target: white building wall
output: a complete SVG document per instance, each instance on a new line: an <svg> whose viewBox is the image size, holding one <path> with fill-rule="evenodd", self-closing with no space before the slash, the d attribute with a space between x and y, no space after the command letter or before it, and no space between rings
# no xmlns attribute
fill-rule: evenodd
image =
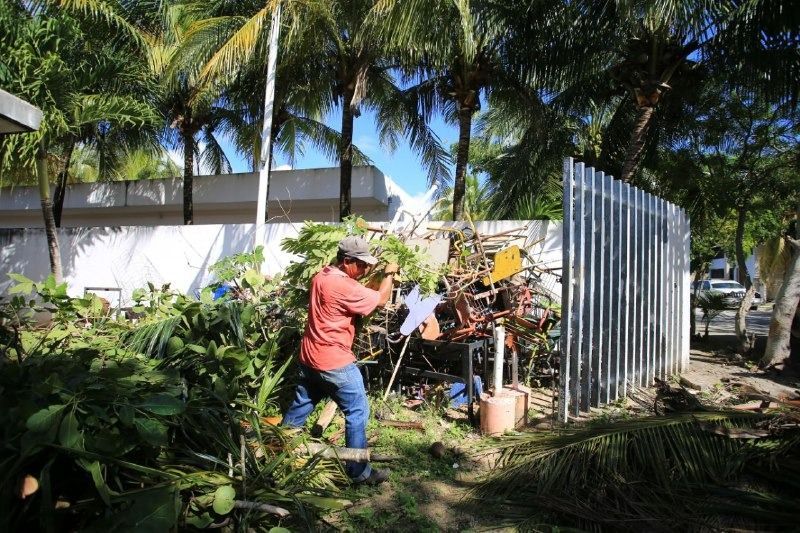
<svg viewBox="0 0 800 533"><path fill-rule="evenodd" d="M132 291L150 282L158 286L169 282L174 290L191 294L212 282L208 268L223 257L253 249L254 224L214 224L213 225L94 228L62 228L59 232L64 274L71 296L81 296L87 287L120 288L123 296L123 305L127 305ZM12 283L6 274L19 273L37 281L45 278L50 271L44 229L0 229L0 294L6 294ZM527 226L526 237L520 245L529 246L531 255L538 262L552 268L561 268L561 223L506 221L477 222L478 231L485 236ZM295 257L279 249L283 238L296 235L301 225L285 224L266 224L264 273L273 275L284 270ZM454 223L435 222L430 227L450 226Z"/></svg>
<svg viewBox="0 0 800 533"><path fill-rule="evenodd" d="M178 225L183 224L183 179L168 179L76 184L68 187L65 194L62 227L86 227ZM339 205L339 167L326 168L272 171L268 207L271 220L275 222L338 221ZM193 187L194 224L246 224L255 222L257 206L258 173L195 176ZM351 196L353 212L371 221L388 220L391 216L400 196L390 196L387 187L387 178L375 166L358 166L353 168ZM34 187L0 187L0 228L42 228L43 224L38 189Z"/></svg>

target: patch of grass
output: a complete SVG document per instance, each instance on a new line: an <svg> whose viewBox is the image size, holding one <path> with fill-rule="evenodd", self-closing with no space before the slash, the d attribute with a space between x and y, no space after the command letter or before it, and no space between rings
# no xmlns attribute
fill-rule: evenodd
<svg viewBox="0 0 800 533"><path fill-rule="evenodd" d="M370 507L364 507L348 514L348 523L341 530L348 531L406 531L435 532L441 530L437 524L420 512L416 497L408 491L398 491L396 495L396 507L389 509L382 509L376 510Z"/></svg>

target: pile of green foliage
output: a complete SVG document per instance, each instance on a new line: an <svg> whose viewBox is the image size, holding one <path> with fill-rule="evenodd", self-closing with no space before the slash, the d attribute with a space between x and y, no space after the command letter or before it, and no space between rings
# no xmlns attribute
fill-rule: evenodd
<svg viewBox="0 0 800 533"><path fill-rule="evenodd" d="M293 450L301 443L264 418L276 409L278 394L298 334L290 318L282 328L263 327L286 317L276 317L266 282L244 275L237 281L249 292L249 299L229 297L211 301L207 292L200 301L170 291L167 286L136 292L138 319L110 318L98 297L73 298L51 278L40 284L16 275L15 297L4 306L0 342L0 417L2 480L0 498L0 530L113 530L162 531L230 523L237 527L267 531L281 521L275 516L243 507L242 502L264 502L288 509L292 520L310 522L316 510L340 507L337 485L346 480L340 466L334 462L302 457ZM37 328L29 319L34 310L52 312L52 322ZM33 291L35 299L23 297Z"/></svg>
<svg viewBox="0 0 800 533"><path fill-rule="evenodd" d="M285 283L290 295L290 300L296 308L307 308L309 286L312 277L325 266L333 262L337 254L339 240L350 235L367 236L368 231L366 222L358 217L348 217L342 224L336 225L306 222L296 238L287 238L282 241L283 250L300 256L300 261L290 264L285 273ZM435 293L443 272L429 267L424 252L417 247L408 247L397 235L385 234L380 237L369 241L371 251L383 264L394 263L399 264L400 272L396 278L400 283L419 284L423 293ZM381 267L374 269L374 276L381 275Z"/></svg>
<svg viewBox="0 0 800 533"><path fill-rule="evenodd" d="M210 268L218 281L195 298L154 284L133 292L132 318L111 315L98 297L71 298L52 276L40 284L14 273L13 297L0 308L0 423L3 446L0 452L0 530L102 530L127 529L160 531L228 524L238 529L264 531L287 521L254 509L247 502L268 503L290 511L289 524L311 524L317 510L342 507L341 487L347 481L339 463L295 453L305 437L291 435L270 422L291 389L285 386L304 325L306 292L311 276L334 259L338 242L344 235L365 233L363 221L352 219L342 226L307 223L298 238L284 241L284 248L303 257L282 275L270 280L258 271L264 259L262 247L223 259ZM423 266L424 256L395 239L386 238L373 242L376 255L405 267L407 280L432 287L439 277ZM33 319L35 311L53 316L45 326L37 326ZM229 289L222 296L214 291L223 286Z"/></svg>

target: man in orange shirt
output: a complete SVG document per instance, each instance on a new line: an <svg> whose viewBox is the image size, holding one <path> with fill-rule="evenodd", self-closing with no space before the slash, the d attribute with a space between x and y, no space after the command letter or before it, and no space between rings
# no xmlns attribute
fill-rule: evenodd
<svg viewBox="0 0 800 533"><path fill-rule="evenodd" d="M331 397L345 415L345 438L347 448L367 448L366 426L369 416L369 406L362 376L356 365L352 349L355 332L355 317L368 315L388 302L391 295L394 274L399 270L396 264L388 264L383 271L385 275L378 290L367 288L358 282L379 260L370 254L367 241L362 237L351 236L340 241L336 264L324 267L311 281L308 321L301 344L300 359L300 378L293 402L283 420L283 425L289 427L301 427L318 402L325 397ZM353 482L376 485L388 479L388 472L372 468L368 463L347 462L347 472Z"/></svg>

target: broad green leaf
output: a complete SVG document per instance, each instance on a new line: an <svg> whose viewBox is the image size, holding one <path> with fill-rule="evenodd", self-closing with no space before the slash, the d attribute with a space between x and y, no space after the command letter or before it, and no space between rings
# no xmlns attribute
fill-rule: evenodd
<svg viewBox="0 0 800 533"><path fill-rule="evenodd" d="M122 405L118 411L118 415L120 420L124 425L128 426L132 426L134 421L135 412L132 406L128 405Z"/></svg>
<svg viewBox="0 0 800 533"><path fill-rule="evenodd" d="M26 427L33 432L44 433L48 431L59 423L60 415L66 405L52 405L35 413L29 417L26 423Z"/></svg>
<svg viewBox="0 0 800 533"><path fill-rule="evenodd" d="M244 280L250 288L258 288L264 284L264 278L262 274L253 269L247 270L244 275Z"/></svg>
<svg viewBox="0 0 800 533"><path fill-rule="evenodd" d="M241 321L244 326L247 326L251 324L255 311L254 307L251 305L246 305L242 310L240 317Z"/></svg>
<svg viewBox="0 0 800 533"><path fill-rule="evenodd" d="M348 500L339 498L325 497L307 494L298 494L297 497L302 501L323 509L334 510L341 510L352 504L352 502Z"/></svg>
<svg viewBox="0 0 800 533"><path fill-rule="evenodd" d="M182 413L185 409L184 404L177 398L164 394L159 394L149 397L137 406L139 407L159 415L174 415Z"/></svg>
<svg viewBox="0 0 800 533"><path fill-rule="evenodd" d="M15 285L8 290L8 294L30 294L33 290L34 286L33 282L22 282Z"/></svg>
<svg viewBox="0 0 800 533"><path fill-rule="evenodd" d="M15 273L8 273L8 277L17 282L18 283L28 283L33 284L33 280L30 279L23 275Z"/></svg>
<svg viewBox="0 0 800 533"><path fill-rule="evenodd" d="M167 426L157 420L145 418L134 418L134 425L137 431L144 441L155 446L165 446L168 444L167 433Z"/></svg>
<svg viewBox="0 0 800 533"><path fill-rule="evenodd" d="M82 434L79 429L78 421L73 411L66 413L62 420L59 431L59 441L63 446L80 450L83 450L83 439Z"/></svg>
<svg viewBox="0 0 800 533"><path fill-rule="evenodd" d="M233 509L235 504L234 502L236 494L234 488L229 485L218 487L214 494L213 509L218 514L223 515L228 514Z"/></svg>
<svg viewBox="0 0 800 533"><path fill-rule="evenodd" d="M210 287L206 287L201 291L200 296L200 301L205 304L213 304L214 300L213 295L213 291Z"/></svg>
<svg viewBox="0 0 800 533"><path fill-rule="evenodd" d="M291 533L291 530L282 527L276 526L271 528L268 532L269 533Z"/></svg>

